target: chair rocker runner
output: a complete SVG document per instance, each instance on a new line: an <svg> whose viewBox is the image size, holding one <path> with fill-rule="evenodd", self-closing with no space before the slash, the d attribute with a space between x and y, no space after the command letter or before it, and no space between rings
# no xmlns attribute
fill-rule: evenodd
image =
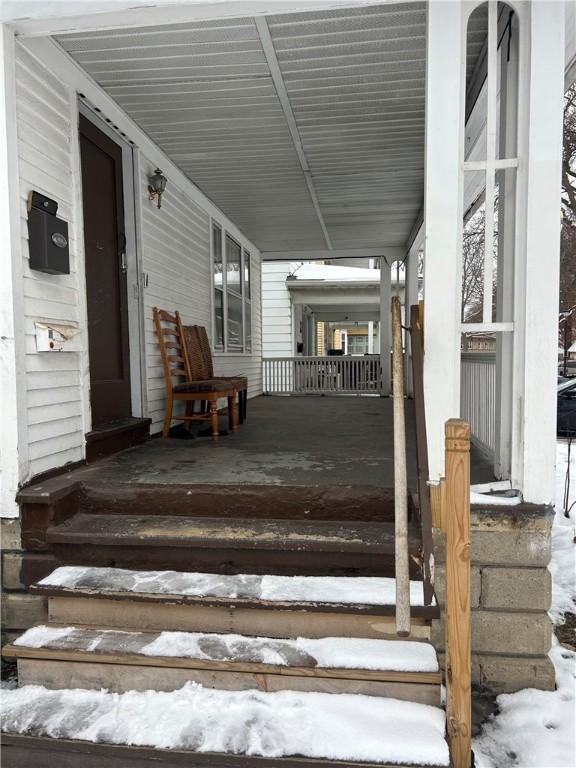
<svg viewBox="0 0 576 768"><path fill-rule="evenodd" d="M238 415L236 399L237 392L232 382L216 379L195 380L191 374L191 367L179 312L172 313L153 307L153 316L161 352L166 388L166 408L162 435L167 438L172 420L184 421L189 427L190 421L210 420L213 440L217 440L219 436L218 425L218 399L227 398L231 431L237 431ZM209 406L208 412L197 414L193 412L194 401L206 401ZM179 401L185 402L187 406L184 415L173 415L174 403Z"/></svg>

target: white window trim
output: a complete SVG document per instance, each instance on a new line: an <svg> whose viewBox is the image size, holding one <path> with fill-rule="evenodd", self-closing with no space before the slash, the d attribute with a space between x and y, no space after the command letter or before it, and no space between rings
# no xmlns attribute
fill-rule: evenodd
<svg viewBox="0 0 576 768"><path fill-rule="evenodd" d="M253 318L252 305L254 264L251 244L243 238L237 236L236 232L230 232L223 223L214 217L210 217L210 301L211 343L214 357L253 357L253 337L250 351L246 349L246 324L245 320L246 306L250 308L251 331L253 335ZM241 270L240 274L241 282L242 310L242 349L228 349L228 293L226 281L226 239L227 235L241 248ZM214 268L214 242L213 231L215 226L219 228L221 233L221 248L223 268L223 339L224 349L216 349L216 334ZM245 288L244 281L244 258L247 253L250 263L250 299L244 295Z"/></svg>

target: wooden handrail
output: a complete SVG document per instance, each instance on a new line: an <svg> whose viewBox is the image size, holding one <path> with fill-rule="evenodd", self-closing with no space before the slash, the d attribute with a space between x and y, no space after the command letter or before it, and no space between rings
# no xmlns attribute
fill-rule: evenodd
<svg viewBox="0 0 576 768"><path fill-rule="evenodd" d="M471 758L471 664L470 533L470 427L465 421L452 419L445 424L445 478L441 492L442 508L441 519L446 535L446 677L447 699L447 727L453 768L470 768Z"/></svg>
<svg viewBox="0 0 576 768"><path fill-rule="evenodd" d="M394 296L391 303L392 315L393 358L392 363L393 410L394 426L394 479L395 501L395 566L396 588L396 631L399 636L408 636L410 632L410 594L408 532L408 507L405 416L404 397L404 371L402 341L401 303L398 296Z"/></svg>
<svg viewBox="0 0 576 768"><path fill-rule="evenodd" d="M416 436L417 478L422 540L422 565L424 588L424 599L425 605L432 605L434 593L433 586L433 555L432 522L430 491L428 484L429 472L424 398L423 369L424 352L423 345L423 333L421 323L421 305L413 305L410 310L410 328L413 390Z"/></svg>

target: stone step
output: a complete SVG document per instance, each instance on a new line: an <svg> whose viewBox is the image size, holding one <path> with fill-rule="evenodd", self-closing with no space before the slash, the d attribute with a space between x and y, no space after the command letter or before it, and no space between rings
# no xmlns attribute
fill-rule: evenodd
<svg viewBox="0 0 576 768"><path fill-rule="evenodd" d="M96 627L40 625L27 631L10 645L4 647L2 655L18 660L19 685L34 684L56 689L64 688L103 689L119 692L134 690L177 690L190 680L206 687L230 690L291 690L383 696L439 706L441 677L435 650L430 643L337 637L320 639L300 638L295 640L225 634L178 632L152 632L117 630Z"/></svg>
<svg viewBox="0 0 576 768"><path fill-rule="evenodd" d="M309 768L326 765L347 766L449 766L449 752L445 737L445 714L440 708L394 699L365 696L293 691L266 692L251 690L233 691L211 690L190 683L177 690L168 692L134 691L118 694L105 691L70 689L57 690L28 686L3 692L3 728L9 749L3 751L3 767L38 768L53 764L69 768L80 764L86 768L101 768L95 757L110 756L105 768L135 765L178 765L229 768L233 766L271 768ZM30 753L36 744L44 747L41 755ZM58 740L52 741L44 737L58 734ZM124 755L124 762L113 759L119 754ZM74 758L66 754L66 743Z"/></svg>
<svg viewBox="0 0 576 768"><path fill-rule="evenodd" d="M91 565L121 565L126 567L187 570L216 570L223 572L335 574L360 573L375 575L392 575L394 571L395 525L390 522L374 522L258 519L254 518L221 518L144 515L133 516L77 513L60 524L49 527L46 533L47 542L61 561ZM419 574L420 534L413 523L409 537L412 577Z"/></svg>
<svg viewBox="0 0 576 768"><path fill-rule="evenodd" d="M261 575L251 574L226 575L192 572L162 571L139 571L115 568L69 566L59 568L30 589L47 598L50 621L55 623L93 625L105 627L222 633L226 632L271 637L320 637L341 636L395 639L395 580L382 577L334 577ZM421 639L430 638L431 619L439 617L438 605L424 606L422 582L411 581L412 624L411 637Z"/></svg>

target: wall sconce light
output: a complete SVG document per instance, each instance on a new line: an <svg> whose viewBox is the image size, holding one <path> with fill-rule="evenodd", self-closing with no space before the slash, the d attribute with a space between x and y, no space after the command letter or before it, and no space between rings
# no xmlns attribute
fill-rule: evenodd
<svg viewBox="0 0 576 768"><path fill-rule="evenodd" d="M157 196L157 206L159 210L161 207L161 199L166 187L167 179L159 168L156 168L153 176L149 177L149 182L148 188L149 196L149 200L154 200Z"/></svg>

